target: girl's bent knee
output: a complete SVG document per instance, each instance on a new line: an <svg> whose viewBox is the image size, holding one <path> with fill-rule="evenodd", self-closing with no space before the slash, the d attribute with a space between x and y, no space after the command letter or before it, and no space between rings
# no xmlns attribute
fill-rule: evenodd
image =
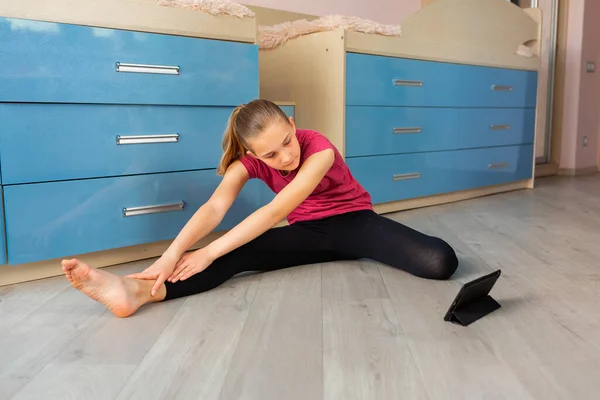
<svg viewBox="0 0 600 400"><path fill-rule="evenodd" d="M448 243L441 239L436 239L435 245L432 249L431 262L427 271L426 278L438 280L447 280L454 274L458 267L458 258L453 248Z"/></svg>

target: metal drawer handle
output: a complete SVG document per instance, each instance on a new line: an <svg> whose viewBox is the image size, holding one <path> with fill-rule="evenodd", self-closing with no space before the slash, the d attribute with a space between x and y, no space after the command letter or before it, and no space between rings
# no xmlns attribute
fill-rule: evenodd
<svg viewBox="0 0 600 400"><path fill-rule="evenodd" d="M395 127L397 128L393 128L393 133L396 134L404 134L415 133L419 133L423 130L422 129L421 127L411 127L399 128Z"/></svg>
<svg viewBox="0 0 600 400"><path fill-rule="evenodd" d="M156 74L179 75L180 70L180 66L170 66L156 65L138 64L124 63L116 62L116 72L144 73Z"/></svg>
<svg viewBox="0 0 600 400"><path fill-rule="evenodd" d="M394 86L419 86L419 87L423 86L423 82L422 81L406 80L398 79L394 79L393 82Z"/></svg>
<svg viewBox="0 0 600 400"><path fill-rule="evenodd" d="M392 179L395 181L404 180L415 179L419 179L421 175L420 173L408 173L404 174L397 174L393 175Z"/></svg>
<svg viewBox="0 0 600 400"><path fill-rule="evenodd" d="M179 138L179 134L159 134L155 135L131 135L127 136L117 135L116 140L117 145L138 144L161 143L167 143L178 142Z"/></svg>
<svg viewBox="0 0 600 400"><path fill-rule="evenodd" d="M512 91L514 87L510 86L496 85L492 85L492 90L497 91Z"/></svg>
<svg viewBox="0 0 600 400"><path fill-rule="evenodd" d="M123 208L123 215L126 217L156 213L160 213L172 211L179 211L183 210L185 206L185 202L178 202L178 203L158 205L135 207Z"/></svg>
<svg viewBox="0 0 600 400"><path fill-rule="evenodd" d="M489 169L500 169L507 168L509 165L509 163L505 162L504 163L490 164L488 165Z"/></svg>
<svg viewBox="0 0 600 400"><path fill-rule="evenodd" d="M507 124L501 125L497 125L491 124L493 125L490 125L491 130L507 130L511 129L511 125Z"/></svg>

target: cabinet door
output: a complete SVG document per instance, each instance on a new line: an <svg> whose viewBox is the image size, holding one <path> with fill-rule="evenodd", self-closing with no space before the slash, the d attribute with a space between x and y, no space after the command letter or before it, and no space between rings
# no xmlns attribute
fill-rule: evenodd
<svg viewBox="0 0 600 400"><path fill-rule="evenodd" d="M4 204L4 196L3 189L0 185L0 264L7 264L7 256L6 237L5 233Z"/></svg>
<svg viewBox="0 0 600 400"><path fill-rule="evenodd" d="M258 48L255 44L170 35L16 19L0 17L0 61L0 101L25 102L128 104L236 106L257 97L259 89Z"/></svg>
<svg viewBox="0 0 600 400"><path fill-rule="evenodd" d="M524 145L461 150L350 158L346 162L355 177L371 195L374 203L382 203L454 192L526 180L532 178L533 162L533 144Z"/></svg>
<svg viewBox="0 0 600 400"><path fill-rule="evenodd" d="M346 72L346 105L381 106L458 107L508 107L519 108L536 106L537 94L537 71L531 71L467 65L401 58L348 53L347 57Z"/></svg>
<svg viewBox="0 0 600 400"><path fill-rule="evenodd" d="M279 107L285 112L288 117L295 117L295 106L291 105L280 105Z"/></svg>
<svg viewBox="0 0 600 400"><path fill-rule="evenodd" d="M66 104L44 104L0 103L0 140L2 144L2 172L4 185L14 184L168 172L217 168L221 157L223 132L233 107L158 106Z"/></svg>

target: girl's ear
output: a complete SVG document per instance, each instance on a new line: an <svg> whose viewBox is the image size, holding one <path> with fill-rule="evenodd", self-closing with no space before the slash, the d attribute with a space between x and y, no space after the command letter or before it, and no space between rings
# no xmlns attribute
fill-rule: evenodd
<svg viewBox="0 0 600 400"><path fill-rule="evenodd" d="M296 128L294 118L290 116L288 119L291 125L295 130Z"/></svg>

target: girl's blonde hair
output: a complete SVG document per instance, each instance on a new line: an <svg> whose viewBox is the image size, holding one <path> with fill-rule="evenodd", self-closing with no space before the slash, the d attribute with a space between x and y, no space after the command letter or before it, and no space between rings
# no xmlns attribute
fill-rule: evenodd
<svg viewBox="0 0 600 400"><path fill-rule="evenodd" d="M222 141L223 153L217 172L218 175L224 175L228 167L236 160L248 151L252 151L248 146L248 139L256 136L278 119L288 122L288 117L276 104L268 100L262 99L258 99L239 106L234 109L229 119Z"/></svg>

